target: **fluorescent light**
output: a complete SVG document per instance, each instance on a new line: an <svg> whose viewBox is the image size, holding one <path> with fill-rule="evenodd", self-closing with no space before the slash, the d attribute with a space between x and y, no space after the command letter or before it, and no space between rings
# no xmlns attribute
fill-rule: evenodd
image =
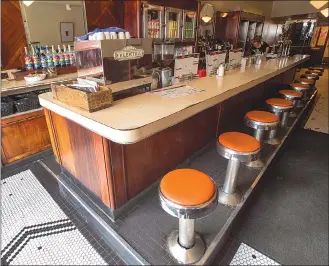
<svg viewBox="0 0 329 266"><path fill-rule="evenodd" d="M310 4L314 6L315 8L319 9L325 5L325 3L326 5L328 1L310 1Z"/></svg>
<svg viewBox="0 0 329 266"><path fill-rule="evenodd" d="M328 17L329 9L329 8L327 8L322 10L321 9L321 13L326 17Z"/></svg>
<svg viewBox="0 0 329 266"><path fill-rule="evenodd" d="M202 19L205 23L208 23L211 19L211 17L209 16L203 16Z"/></svg>
<svg viewBox="0 0 329 266"><path fill-rule="evenodd" d="M26 7L30 6L34 1L34 0L29 1L25 1L25 0L23 1L24 5L28 6Z"/></svg>
<svg viewBox="0 0 329 266"><path fill-rule="evenodd" d="M66 4L66 10L69 11L71 10L71 6L68 4Z"/></svg>

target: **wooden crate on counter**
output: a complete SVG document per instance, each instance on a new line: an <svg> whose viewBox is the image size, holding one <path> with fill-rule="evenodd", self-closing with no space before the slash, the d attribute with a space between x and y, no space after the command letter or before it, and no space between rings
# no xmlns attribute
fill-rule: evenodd
<svg viewBox="0 0 329 266"><path fill-rule="evenodd" d="M89 112L93 112L107 108L111 106L113 102L112 90L104 86L100 86L100 91L91 93L92 92L86 92L74 89L68 87L63 84L59 85L53 84L51 88L52 88L52 92L53 98L58 100L66 104L85 110Z"/></svg>

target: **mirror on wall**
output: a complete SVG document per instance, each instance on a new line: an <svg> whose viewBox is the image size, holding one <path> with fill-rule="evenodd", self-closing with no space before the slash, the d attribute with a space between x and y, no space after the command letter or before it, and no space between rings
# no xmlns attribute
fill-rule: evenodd
<svg viewBox="0 0 329 266"><path fill-rule="evenodd" d="M199 36L204 36L202 37L209 36L213 36L214 34L214 27L215 11L214 6L208 3L204 3L201 8L200 13L199 22L200 20L198 32L199 30Z"/></svg>
<svg viewBox="0 0 329 266"><path fill-rule="evenodd" d="M47 45L55 45L55 46L64 44L67 45L73 45L75 35L76 36L81 36L86 34L86 21L84 1L20 1L22 15L28 44L35 44L44 46Z"/></svg>

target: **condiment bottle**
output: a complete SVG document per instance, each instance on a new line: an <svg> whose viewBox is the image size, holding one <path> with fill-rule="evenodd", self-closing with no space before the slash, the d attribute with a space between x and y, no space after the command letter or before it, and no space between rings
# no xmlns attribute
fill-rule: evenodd
<svg viewBox="0 0 329 266"><path fill-rule="evenodd" d="M33 62L32 58L27 49L27 47L24 47L25 51L25 66L27 70L32 70L33 68Z"/></svg>

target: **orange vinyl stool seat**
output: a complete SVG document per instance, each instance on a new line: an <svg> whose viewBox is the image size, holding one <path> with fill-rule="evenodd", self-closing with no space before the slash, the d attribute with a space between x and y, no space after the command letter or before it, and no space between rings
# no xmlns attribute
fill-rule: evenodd
<svg viewBox="0 0 329 266"><path fill-rule="evenodd" d="M201 237L195 231L195 219L201 218L206 216L216 208L218 203L218 193L217 188L213 180L206 174L200 171L192 169L176 169L166 174L162 179L159 186L159 198L162 209L172 216L179 218L179 229L170 233L167 240L169 250L172 256L179 262L183 264L192 264L200 260L205 251L205 244Z"/></svg>
<svg viewBox="0 0 329 266"><path fill-rule="evenodd" d="M285 99L277 98L273 98L266 100L266 102L269 106L272 113L273 111L277 117L278 116L280 120L280 123L281 127L285 127L286 126L289 112L294 106L293 102L289 100ZM269 133L272 135L275 133Z"/></svg>
<svg viewBox="0 0 329 266"><path fill-rule="evenodd" d="M314 80L318 80L319 79L319 75L314 74L310 74L304 73L306 74L302 74L300 77L300 78L304 78Z"/></svg>
<svg viewBox="0 0 329 266"><path fill-rule="evenodd" d="M261 111L253 110L255 111L250 111L245 114L244 121L245 125L254 129L254 133L253 135L256 140L260 143L262 143L264 139L265 135L265 131L271 130L275 130L278 126L279 122L279 117L272 113L271 112ZM262 168L266 165L265 164L262 159L259 158L258 160L252 161L247 164L248 167L255 168Z"/></svg>
<svg viewBox="0 0 329 266"><path fill-rule="evenodd" d="M220 135L218 139L217 146L217 152L223 157L229 160L228 165L226 171L224 183L220 189L218 195L218 201L225 205L234 206L240 203L243 198L239 191L237 191L236 186L240 166L240 162L249 163L258 159L261 147L259 142L253 137L249 135L243 133L237 132L227 132Z"/></svg>
<svg viewBox="0 0 329 266"><path fill-rule="evenodd" d="M301 78L298 80L296 80L298 84L299 81L299 83L307 85L312 86L315 84L315 81L311 79Z"/></svg>
<svg viewBox="0 0 329 266"><path fill-rule="evenodd" d="M309 69L314 70L318 70L322 72L324 72L324 68L320 67L309 67Z"/></svg>
<svg viewBox="0 0 329 266"><path fill-rule="evenodd" d="M277 116L270 112L262 111L258 111L254 110L256 111L250 111L246 113L245 117L249 119L257 122L266 123L275 123L279 121L279 119Z"/></svg>
<svg viewBox="0 0 329 266"><path fill-rule="evenodd" d="M277 98L272 98L267 100L266 99L266 103L269 105L280 108L280 107L283 108L291 108L293 105L294 104L290 101L285 99Z"/></svg>
<svg viewBox="0 0 329 266"><path fill-rule="evenodd" d="M316 75L321 76L323 75L321 71L317 70L309 70L304 73L308 74L312 74Z"/></svg>
<svg viewBox="0 0 329 266"><path fill-rule="evenodd" d="M162 179L160 185L160 190L164 197L173 202L179 205L184 206L195 206L203 204L211 199L214 195L216 191L215 185L211 178L206 174L200 171L192 169L178 169L170 172L165 175Z"/></svg>
<svg viewBox="0 0 329 266"><path fill-rule="evenodd" d="M279 93L285 96L287 96L293 98L301 98L303 96L302 93L292 90L280 90Z"/></svg>
<svg viewBox="0 0 329 266"><path fill-rule="evenodd" d="M221 134L218 139L218 141L221 145L227 149L242 153L251 153L259 150L260 148L260 143L253 137L249 135L243 133L237 132L228 132Z"/></svg>

